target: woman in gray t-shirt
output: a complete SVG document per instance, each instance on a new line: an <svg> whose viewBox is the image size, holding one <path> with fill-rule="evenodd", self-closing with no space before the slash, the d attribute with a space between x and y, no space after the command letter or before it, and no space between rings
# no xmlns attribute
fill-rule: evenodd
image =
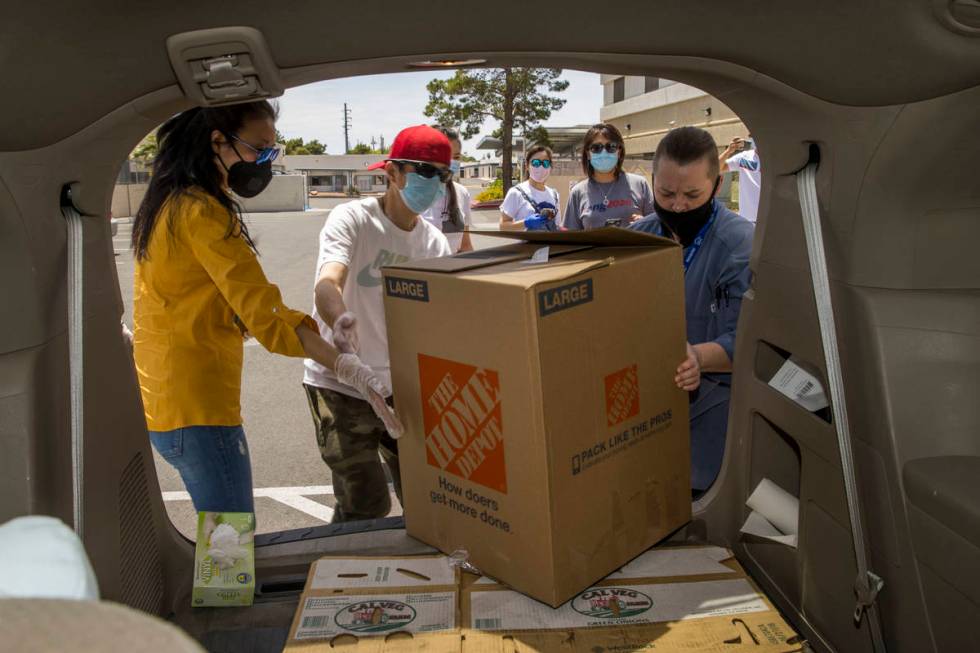
<svg viewBox="0 0 980 653"><path fill-rule="evenodd" d="M652 191L645 177L622 171L625 154L623 139L617 128L611 124L601 123L593 126L586 134L582 155L582 167L588 178L575 185L571 191L564 214L561 218L561 226L569 230L594 229L609 226L625 227L645 216L654 212Z"/></svg>

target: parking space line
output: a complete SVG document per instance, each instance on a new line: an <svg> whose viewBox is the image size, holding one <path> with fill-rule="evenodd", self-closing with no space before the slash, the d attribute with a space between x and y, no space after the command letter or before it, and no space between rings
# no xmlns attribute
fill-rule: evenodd
<svg viewBox="0 0 980 653"><path fill-rule="evenodd" d="M297 510L327 523L331 521L334 512L332 508L324 505L300 495L285 494L269 497L279 502Z"/></svg>
<svg viewBox="0 0 980 653"><path fill-rule="evenodd" d="M322 495L324 494L333 495L333 485L323 485L321 486L272 487L268 488L257 488L253 489L253 496L275 498L288 495L297 496ZM177 501L184 500L189 501L190 497L189 493L185 491L162 491L163 501Z"/></svg>
<svg viewBox="0 0 980 653"><path fill-rule="evenodd" d="M333 495L333 485L323 485L321 486L308 486L257 488L253 489L253 496L257 498L269 498L329 524L334 512L332 508L308 498L309 495ZM191 501L189 493L185 491L166 491L161 493L164 501Z"/></svg>

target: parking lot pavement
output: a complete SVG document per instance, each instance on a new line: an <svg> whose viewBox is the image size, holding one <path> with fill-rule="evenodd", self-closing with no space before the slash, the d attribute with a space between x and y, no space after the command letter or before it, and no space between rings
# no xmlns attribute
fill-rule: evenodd
<svg viewBox="0 0 980 653"><path fill-rule="evenodd" d="M332 514L333 498L330 472L319 456L306 398L301 386L303 370L303 361L270 354L252 339L245 345L242 392L243 420L248 439L256 491L256 513L258 532L263 533L324 524ZM256 214L248 217L248 224L259 251L261 263L269 279L280 287L286 304L299 310L312 311L312 290L319 232L331 208L345 201L337 199L315 200L311 211ZM168 512L180 532L193 539L196 520L192 505L175 470L155 454L156 465ZM122 221L113 240L116 264L124 305L124 321L132 327L132 289L133 261L129 246L132 225ZM497 221L498 211L474 213L477 228L491 228ZM475 246L480 248L498 244L492 237L475 236ZM393 515L401 514L397 501L392 497Z"/></svg>

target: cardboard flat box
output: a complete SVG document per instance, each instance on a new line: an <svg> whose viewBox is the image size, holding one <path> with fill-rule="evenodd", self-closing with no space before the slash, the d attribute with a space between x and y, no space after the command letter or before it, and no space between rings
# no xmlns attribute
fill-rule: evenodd
<svg viewBox="0 0 980 653"><path fill-rule="evenodd" d="M487 578L464 574L454 576L447 558L440 556L392 558L335 558L320 560L312 569L285 650L289 653L325 653L342 646L352 653L414 651L424 650L434 653L481 653L507 651L593 653L597 650L617 651L794 653L802 650L802 641L745 574L726 549L709 546L660 547L647 552L558 608L552 608ZM404 617L408 607L439 603L433 598L447 592L459 597L459 610L452 625L444 617L442 630L422 630L420 619L431 625L437 621L429 614L409 620ZM366 623L393 624L379 615L376 607L366 610L363 606L382 606L397 618L398 625L370 632ZM341 604L352 604L362 623L352 623ZM404 579L417 573L427 578L405 586ZM331 623L319 637L313 629ZM325 609L323 598L338 605Z"/></svg>
<svg viewBox="0 0 980 653"><path fill-rule="evenodd" d="M235 513L199 512L195 557L194 578L192 592L192 607L216 607L249 606L253 603L255 583L254 556L254 541L255 522L253 513Z"/></svg>
<svg viewBox="0 0 980 653"><path fill-rule="evenodd" d="M518 234L525 242L443 258L409 262L384 268L385 304L396 410L407 429L399 445L407 533L447 553L463 548L476 568L539 600L556 607L668 535L691 519L688 396L673 383L676 368L685 356L685 321L681 249L671 241L618 228L587 232Z"/></svg>
<svg viewBox="0 0 980 653"><path fill-rule="evenodd" d="M446 555L423 556L342 558L322 558L312 565L290 632L288 650L314 649L341 637L362 639L369 648L373 637L380 637L382 642L397 632L403 637L436 632L455 632L458 627L459 570L450 564Z"/></svg>

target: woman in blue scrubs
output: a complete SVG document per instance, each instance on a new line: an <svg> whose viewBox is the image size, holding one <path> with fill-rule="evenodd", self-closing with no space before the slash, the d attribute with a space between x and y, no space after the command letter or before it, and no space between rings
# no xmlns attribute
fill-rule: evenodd
<svg viewBox="0 0 980 653"><path fill-rule="evenodd" d="M708 131L693 127L683 127L670 131L658 145L654 163L654 213L633 224L630 228L674 239L683 246L688 349L688 357L678 369L675 379L679 387L690 392L691 453L692 457L692 490L696 496L708 489L718 475L724 455L736 330L742 297L750 286L751 274L748 266L755 226L714 199L720 181L717 146Z"/></svg>

